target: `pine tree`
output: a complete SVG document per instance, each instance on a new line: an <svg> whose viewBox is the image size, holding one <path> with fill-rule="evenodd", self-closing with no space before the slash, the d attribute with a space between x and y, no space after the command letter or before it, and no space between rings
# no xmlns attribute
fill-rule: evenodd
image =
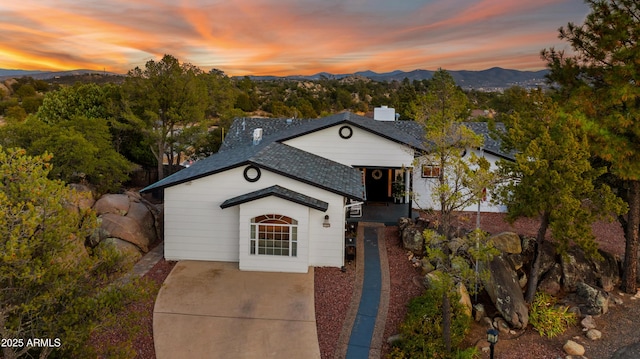
<svg viewBox="0 0 640 359"><path fill-rule="evenodd" d="M106 286L119 271L120 259L113 251L99 248L95 250L84 248L85 239L94 229L97 222L92 210L79 210L77 204L83 197L59 180L48 179L50 155L29 156L21 149L4 149L0 148L0 338L16 341L2 347L2 356L7 359L22 357L74 357L97 356L89 353L86 342L96 325L108 319L129 300L143 291L134 283L122 286ZM28 342L36 338L50 341L44 346Z"/></svg>
<svg viewBox="0 0 640 359"><path fill-rule="evenodd" d="M430 188L435 202L439 205L438 218L439 233L428 230L423 234L427 247L427 256L429 260L436 263L441 272L439 288L442 288L443 332L446 350L451 350L451 312L450 299L455 281L469 282L478 279L468 265L466 260L450 249L449 243L453 240L453 233L450 229L455 215L466 207L480 201L482 197L484 188L489 187L493 180L488 161L471 153L465 156L468 150L481 147L484 139L461 123L467 112L467 97L457 86L449 73L440 69L434 74L425 95L420 96L412 106L414 115L417 121L424 125L425 133L425 146L430 150L425 156L439 168L437 182ZM474 253L474 260L490 258L491 252L486 250L484 245ZM474 234L468 238L479 241L481 236Z"/></svg>
<svg viewBox="0 0 640 359"><path fill-rule="evenodd" d="M626 244L622 288L629 293L635 293L637 289L637 273L640 220L640 84L640 48L637 43L640 36L640 3L635 0L587 0L591 10L582 25L570 23L559 30L560 38L568 41L574 52L569 54L553 49L543 51L542 55L551 71L549 78L551 83L559 85L558 94L562 101L585 113L582 124L588 132L593 153L608 164L614 178L612 182L629 206L628 215L618 217L625 230Z"/></svg>
<svg viewBox="0 0 640 359"><path fill-rule="evenodd" d="M565 252L571 243L579 244L590 256L597 256L597 244L591 230L591 224L597 219L622 212L625 206L607 185L594 186L596 179L605 172L607 168L595 168L591 166L589 148L587 138L580 124L580 118L562 112L552 100L538 90L530 93L528 99L528 111L511 115L508 125L508 130L502 139L506 149L516 151L515 162L504 160L497 162L506 181L498 190L497 198L508 207L507 219L511 221L521 217L535 218L541 220L536 239L536 254L530 272L525 299L529 304L533 300L538 282L543 244L549 229L560 253Z"/></svg>

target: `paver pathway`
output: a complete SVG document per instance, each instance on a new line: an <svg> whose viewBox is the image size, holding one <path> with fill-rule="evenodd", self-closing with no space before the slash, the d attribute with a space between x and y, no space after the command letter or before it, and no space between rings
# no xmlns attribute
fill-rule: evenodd
<svg viewBox="0 0 640 359"><path fill-rule="evenodd" d="M372 223L360 222L358 230L358 247L356 259L356 281L352 301L339 342L340 347L336 351L336 358L358 359L365 358L380 358L383 337L389 299L389 274L384 235L384 225L379 223Z"/></svg>

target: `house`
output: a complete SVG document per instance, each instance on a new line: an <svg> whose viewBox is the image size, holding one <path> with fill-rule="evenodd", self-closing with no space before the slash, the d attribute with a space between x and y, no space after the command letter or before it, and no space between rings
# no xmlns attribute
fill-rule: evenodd
<svg viewBox="0 0 640 359"><path fill-rule="evenodd" d="M143 192L164 189L165 225L165 258L169 260L206 260L239 262L240 270L306 272L309 266L344 266L345 219L348 215L350 203L383 203L401 200L411 206L410 191L417 191L417 206L424 208L430 205L430 196L421 188L433 181L438 169L427 164L414 171L414 160L426 152L422 129L419 124L409 121L396 121L386 108L381 113L383 120L376 120L346 112L318 119L279 119L251 118L237 119L231 127L219 152L145 188ZM483 152L494 163L499 155L499 148L489 146ZM500 211L487 204L485 210ZM477 131L489 130L479 124Z"/></svg>

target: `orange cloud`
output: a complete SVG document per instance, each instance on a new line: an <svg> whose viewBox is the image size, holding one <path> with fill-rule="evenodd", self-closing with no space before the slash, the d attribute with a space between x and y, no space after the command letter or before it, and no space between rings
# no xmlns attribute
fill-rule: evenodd
<svg viewBox="0 0 640 359"><path fill-rule="evenodd" d="M54 5L35 0L19 0L0 5L0 68L43 69L65 69L86 68L123 73L167 53L207 70L215 67L232 75L255 74L308 74L322 71L343 73L369 69L379 71L447 68L452 69L479 69L496 66L524 69L543 68L538 53L544 47L558 46L556 28L570 21L580 22L588 10L581 0L542 0L535 2L504 0L440 0L434 1L406 0L396 3L372 0L329 2L309 0L238 0L234 1L192 0L161 2L150 0L114 0L107 2L96 0L59 0Z"/></svg>

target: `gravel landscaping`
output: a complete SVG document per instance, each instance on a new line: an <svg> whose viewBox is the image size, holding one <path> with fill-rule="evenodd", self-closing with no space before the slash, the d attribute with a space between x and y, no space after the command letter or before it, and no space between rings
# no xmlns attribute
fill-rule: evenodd
<svg viewBox="0 0 640 359"><path fill-rule="evenodd" d="M623 304L611 306L610 312L595 319L603 334L602 340L594 341L587 340L579 327L574 327L562 335L553 339L543 338L530 327L525 331L502 336L496 347L496 355L503 359L523 358L523 353L527 353L527 357L550 358L564 357L561 346L570 338L586 347L586 358L608 358L618 347L639 341L632 318L640 318L640 300L628 295L622 295L616 290L612 294L623 299ZM355 278L355 262L346 266L344 273L338 268L315 268L315 303L318 337L322 359L333 358L336 347L351 300ZM411 265L398 237L398 230L396 226L384 228L390 275L390 290L389 307L383 339L397 333L397 329L406 314L406 307L410 299L420 294L422 290L416 283L420 273ZM133 342L137 354L136 359L155 359L153 344L152 323L154 299L131 305L122 315L135 312L143 314L143 319L139 324L142 330ZM601 247L619 256L624 253L624 236L618 223L598 222L593 228ZM482 214L482 228L493 233L509 230L528 235L536 235L537 222L529 220L516 221L513 225L505 223L501 214ZM161 260L144 276L158 284L157 290L176 263ZM115 328L102 333L94 343L123 343L131 339ZM486 328L479 324L474 324L466 344L486 347ZM467 213L458 221L462 226L475 227L475 214ZM390 349L385 340L382 350L382 358ZM488 352L483 352L481 358L488 358Z"/></svg>

